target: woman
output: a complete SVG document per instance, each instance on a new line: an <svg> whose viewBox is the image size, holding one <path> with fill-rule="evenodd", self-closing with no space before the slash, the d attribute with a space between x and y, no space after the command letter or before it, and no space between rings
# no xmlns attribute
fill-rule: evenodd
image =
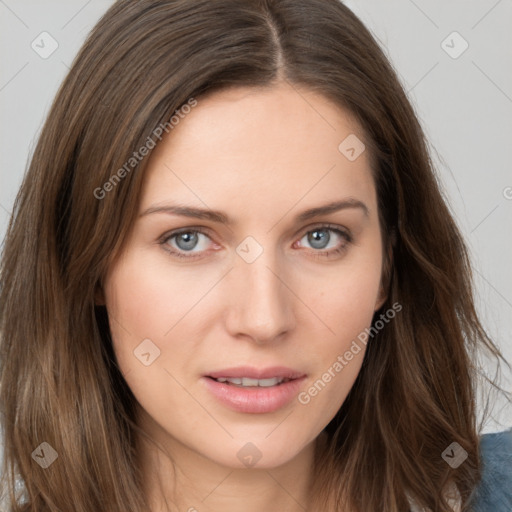
<svg viewBox="0 0 512 512"><path fill-rule="evenodd" d="M475 314L466 248L438 188L420 125L388 61L361 22L337 0L141 0L117 1L91 32L55 100L16 202L2 261L0 390L2 401L6 481L11 511L165 511L290 510L326 511L479 510L488 498L475 407L476 352L500 355ZM504 480L489 506L507 506L505 467L492 473ZM16 498L16 477L26 492ZM512 453L512 442L503 445L505 455Z"/></svg>

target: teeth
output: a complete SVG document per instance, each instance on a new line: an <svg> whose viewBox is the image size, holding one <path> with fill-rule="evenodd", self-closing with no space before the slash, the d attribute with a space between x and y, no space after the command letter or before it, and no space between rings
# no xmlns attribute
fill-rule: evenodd
<svg viewBox="0 0 512 512"><path fill-rule="evenodd" d="M258 379L247 378L243 378L241 379L241 383L244 387L247 386L258 386L259 384L259 383Z"/></svg>
<svg viewBox="0 0 512 512"><path fill-rule="evenodd" d="M268 379L262 379L258 381L258 386L264 387L268 387L276 385L289 380L290 379L276 378L272 378Z"/></svg>
<svg viewBox="0 0 512 512"><path fill-rule="evenodd" d="M289 379L280 378L276 377L267 379L257 379L247 378L219 378L214 380L221 382L227 382L238 386L247 387L269 387L277 385L284 381L288 381Z"/></svg>

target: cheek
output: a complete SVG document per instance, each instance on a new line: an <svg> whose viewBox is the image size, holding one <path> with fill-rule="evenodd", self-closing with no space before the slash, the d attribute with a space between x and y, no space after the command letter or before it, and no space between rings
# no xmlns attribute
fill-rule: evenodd
<svg viewBox="0 0 512 512"><path fill-rule="evenodd" d="M317 280L316 287L319 291L316 296L311 294L313 284L309 282L308 295L311 299L311 309L317 312L323 326L319 331L317 320L315 331L314 322L310 323L309 332L318 334L314 337L315 351L308 351L312 364L316 370L299 399L301 404L318 412L318 427L323 428L322 423L332 419L344 401L360 371L366 349L366 345L371 339L369 333L379 294L381 271L380 248L376 245L373 253L369 252L367 258L358 260L357 264L352 265L348 264L337 272L335 278Z"/></svg>
<svg viewBox="0 0 512 512"><path fill-rule="evenodd" d="M223 310L213 308L208 295L222 275L211 271L169 265L165 258L155 257L147 251L133 249L112 268L105 283L105 295L114 351L122 373L138 380L132 383L135 389L144 388L151 383L155 388L164 389L169 386L169 375L163 372L161 384L155 381L158 371L166 369L174 373L184 367L193 368L202 340L206 338L208 329ZM140 356L149 352L151 356L145 356L149 361L140 360ZM154 360L147 369L142 364Z"/></svg>
<svg viewBox="0 0 512 512"><path fill-rule="evenodd" d="M183 414L196 418L200 412L195 403L182 389L179 383L183 379L175 373L177 368L190 367L196 355L197 343L191 331L194 315L194 310L187 314L212 285L207 282L191 282L191 274L170 269L145 257L144 252L132 251L113 267L105 283L105 295L114 352L121 372L137 400L152 417L162 419L163 411L179 409ZM187 334L187 343L182 342Z"/></svg>
<svg viewBox="0 0 512 512"><path fill-rule="evenodd" d="M133 251L130 255L116 265L106 282L105 291L108 311L118 325L117 331L125 327L123 336L130 332L135 339L149 337L162 338L186 313L189 309L203 297L208 289L210 279L179 268L172 269L159 261L155 263L154 258L146 257L143 252Z"/></svg>
<svg viewBox="0 0 512 512"><path fill-rule="evenodd" d="M333 332L323 329L324 335L314 337L315 350L309 349L309 359L315 371L298 397L298 402L310 411L310 418L314 418L315 428L321 431L335 415L345 400L361 369L368 340L368 331L373 317L374 293L362 292L356 286L353 291L358 293L356 297L351 293L332 293L333 302L324 302L324 316L325 322ZM311 335L318 332L318 328L309 330ZM347 292L350 288L342 288L343 292ZM325 300L327 293L321 298Z"/></svg>
<svg viewBox="0 0 512 512"><path fill-rule="evenodd" d="M135 360L133 351L144 339L156 340L162 337L163 333L171 327L172 317L170 313L175 310L176 297L182 296L182 292L175 289L178 283L174 282L174 288L166 286L165 273L133 252L120 259L109 273L105 283L105 297L110 327L114 349L119 363L125 369L132 366Z"/></svg>
<svg viewBox="0 0 512 512"><path fill-rule="evenodd" d="M311 305L313 310L319 312L319 316L323 322L329 329L331 336L327 336L333 346L342 345L365 329L370 324L379 300L382 264L380 245L372 244L364 253L342 263L335 271L318 276L312 282L310 278L302 284L303 292ZM316 289L316 294L311 293Z"/></svg>

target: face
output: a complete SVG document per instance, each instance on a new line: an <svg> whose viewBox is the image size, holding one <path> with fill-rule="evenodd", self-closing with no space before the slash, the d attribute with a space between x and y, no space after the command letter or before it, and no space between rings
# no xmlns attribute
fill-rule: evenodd
<svg viewBox="0 0 512 512"><path fill-rule="evenodd" d="M340 408L359 373L366 346L358 340L385 298L380 287L383 255L375 189L367 153L360 144L364 134L347 113L315 92L281 85L269 89L239 88L217 92L201 100L156 147L148 164L137 217L120 257L111 265L103 285L103 299L107 308L116 358L127 382L136 397L145 428L158 440L227 467L246 467L256 461L259 468L276 467L296 457L314 441ZM245 379L223 384L211 377ZM329 211L313 210L337 203Z"/></svg>

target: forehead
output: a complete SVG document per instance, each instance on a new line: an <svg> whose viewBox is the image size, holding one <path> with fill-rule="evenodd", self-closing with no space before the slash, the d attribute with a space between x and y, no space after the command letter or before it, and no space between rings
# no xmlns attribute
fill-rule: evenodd
<svg viewBox="0 0 512 512"><path fill-rule="evenodd" d="M272 215L273 206L289 207L300 201L302 206L347 197L357 197L371 204L374 199L374 189L369 157L362 144L364 136L360 126L348 112L318 93L284 83L268 88L243 87L219 91L197 100L197 105L181 118L178 124L165 136L152 153L146 173L140 209L155 203L175 200L225 209L229 205L259 214L261 218ZM347 140L361 154L355 159L349 159L345 153Z"/></svg>

